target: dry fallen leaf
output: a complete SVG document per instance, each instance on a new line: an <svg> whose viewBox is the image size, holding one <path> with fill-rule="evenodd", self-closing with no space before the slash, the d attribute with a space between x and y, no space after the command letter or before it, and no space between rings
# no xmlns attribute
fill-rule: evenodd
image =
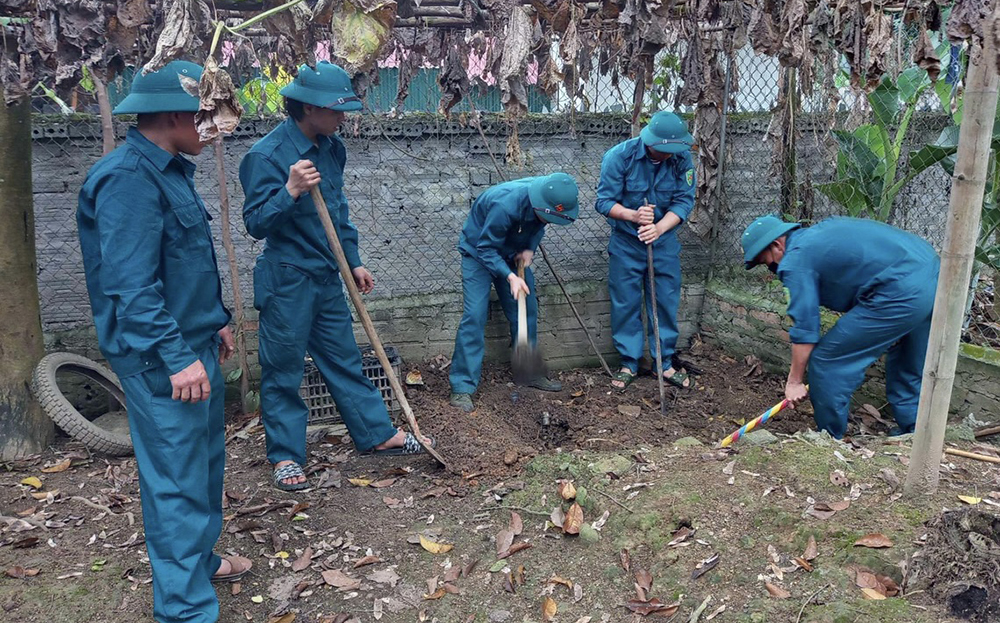
<svg viewBox="0 0 1000 623"><path fill-rule="evenodd" d="M288 612L280 616L273 616L268 619L268 623L291 623L296 619L296 614L292 612Z"/></svg>
<svg viewBox="0 0 1000 623"><path fill-rule="evenodd" d="M626 607L633 612L645 616L651 614L655 614L665 617L671 617L676 613L680 606L680 602L676 602L672 604L665 604L657 598L649 600L630 600L626 603Z"/></svg>
<svg viewBox="0 0 1000 623"><path fill-rule="evenodd" d="M380 569L366 576L368 580L381 584L387 584L394 588L401 578L392 566L382 569Z"/></svg>
<svg viewBox="0 0 1000 623"><path fill-rule="evenodd" d="M42 489L43 485L40 479L36 477L26 477L20 481L20 484L25 485L31 487L35 489Z"/></svg>
<svg viewBox="0 0 1000 623"><path fill-rule="evenodd" d="M425 385L420 371L415 369L407 373L405 380L405 383L410 386L420 386Z"/></svg>
<svg viewBox="0 0 1000 623"><path fill-rule="evenodd" d="M552 510L549 518L550 522L556 527L560 528L564 525L566 517L561 507L557 507Z"/></svg>
<svg viewBox="0 0 1000 623"><path fill-rule="evenodd" d="M692 571L691 578L696 579L700 577L715 567L718 563L720 559L720 555L716 553L711 556L699 562L694 570Z"/></svg>
<svg viewBox="0 0 1000 623"><path fill-rule="evenodd" d="M567 513L563 526L563 532L567 534L579 534L584 519L582 507L578 503L574 502Z"/></svg>
<svg viewBox="0 0 1000 623"><path fill-rule="evenodd" d="M858 539L853 545L858 546L872 548L888 548L893 546L893 543L885 536L879 533L872 533Z"/></svg>
<svg viewBox="0 0 1000 623"><path fill-rule="evenodd" d="M826 505L829 510L837 511L837 512L845 510L850 507L851 502L848 500L837 500L839 501L828 502Z"/></svg>
<svg viewBox="0 0 1000 623"><path fill-rule="evenodd" d="M498 558L501 560L505 559L518 552L533 547L530 543L523 542L519 542L514 544L505 552L499 555Z"/></svg>
<svg viewBox="0 0 1000 623"><path fill-rule="evenodd" d="M630 569L630 557L628 549L622 549L620 553L620 563L623 570L628 573Z"/></svg>
<svg viewBox="0 0 1000 623"><path fill-rule="evenodd" d="M560 495L563 499L568 501L576 498L576 490L575 486L571 481L565 480L559 480L557 488Z"/></svg>
<svg viewBox="0 0 1000 623"><path fill-rule="evenodd" d="M423 535L419 535L419 541L421 546L427 551L433 554L438 554L445 553L453 549L453 545L451 544L438 543L427 538Z"/></svg>
<svg viewBox="0 0 1000 623"><path fill-rule="evenodd" d="M803 558L794 558L793 562L805 571L810 572L813 570L813 565Z"/></svg>
<svg viewBox="0 0 1000 623"><path fill-rule="evenodd" d="M833 517L836 513L836 511L827 509L823 510L826 505L821 506L818 504L806 511L807 514L818 519L825 520Z"/></svg>
<svg viewBox="0 0 1000 623"><path fill-rule="evenodd" d="M808 561L814 560L818 555L818 549L816 541L814 536L810 534L805 551L802 558Z"/></svg>
<svg viewBox="0 0 1000 623"><path fill-rule="evenodd" d="M874 573L863 570L858 570L855 576L855 583L858 587L863 589L866 588L876 589L880 586L878 580Z"/></svg>
<svg viewBox="0 0 1000 623"><path fill-rule="evenodd" d="M556 602L549 597L545 597L542 604L542 620L545 622L552 622L558 610L558 606Z"/></svg>
<svg viewBox="0 0 1000 623"><path fill-rule="evenodd" d="M496 536L496 551L498 556L508 551L513 543L514 533L508 529L501 529Z"/></svg>
<svg viewBox="0 0 1000 623"><path fill-rule="evenodd" d="M373 481L372 479L362 478L349 478L348 481L352 484L359 487L366 487L370 485Z"/></svg>
<svg viewBox="0 0 1000 623"><path fill-rule="evenodd" d="M350 577L338 570L325 570L321 574L325 583L338 589L343 591L360 589L361 581Z"/></svg>
<svg viewBox="0 0 1000 623"><path fill-rule="evenodd" d="M962 495L957 495L958 499L968 504L972 505L976 505L982 502L982 498L978 497Z"/></svg>
<svg viewBox="0 0 1000 623"><path fill-rule="evenodd" d="M516 512L512 511L511 513L511 517L509 526L509 530L516 536L521 534L523 530L523 521L520 515Z"/></svg>
<svg viewBox="0 0 1000 623"><path fill-rule="evenodd" d="M44 467L40 470L44 473L56 473L64 471L68 469L71 465L71 459L66 459L50 466Z"/></svg>
<svg viewBox="0 0 1000 623"><path fill-rule="evenodd" d="M549 578L546 582L548 584L560 584L566 587L572 591L574 586L572 581L565 579L560 576L556 575Z"/></svg>
<svg viewBox="0 0 1000 623"><path fill-rule="evenodd" d="M673 538L667 545L667 547L674 547L684 542L696 532L689 527L682 527L673 533Z"/></svg>
<svg viewBox="0 0 1000 623"><path fill-rule="evenodd" d="M650 573L644 569L638 569L634 574L635 581L637 586L647 593L651 590L653 579Z"/></svg>
<svg viewBox="0 0 1000 623"><path fill-rule="evenodd" d="M352 567L356 569L368 565L376 563L381 561L379 558L373 555L369 555L362 558L357 561Z"/></svg>
<svg viewBox="0 0 1000 623"><path fill-rule="evenodd" d="M20 566L15 566L5 571L5 575L11 578L18 579L22 579L26 577L35 577L40 571L40 569L26 569Z"/></svg>
<svg viewBox="0 0 1000 623"><path fill-rule="evenodd" d="M784 589L769 582L765 582L765 586L769 594L773 597L779 599L787 599L791 597L791 593Z"/></svg>
<svg viewBox="0 0 1000 623"><path fill-rule="evenodd" d="M302 571L309 567L312 561L313 551L311 547L307 547L304 551L302 555L291 564L292 571L298 572Z"/></svg>
<svg viewBox="0 0 1000 623"><path fill-rule="evenodd" d="M850 484L848 479L843 471L838 469L830 473L829 478L831 483L837 486L846 487Z"/></svg>
<svg viewBox="0 0 1000 623"><path fill-rule="evenodd" d="M442 586L432 593L423 595L422 599L427 600L436 600L442 598L447 592Z"/></svg>
<svg viewBox="0 0 1000 623"><path fill-rule="evenodd" d="M862 588L861 590L865 599L872 600L883 600L887 597L881 593L877 590L872 588Z"/></svg>
<svg viewBox="0 0 1000 623"><path fill-rule="evenodd" d="M876 579L878 580L883 593L888 597L892 597L896 595L900 592L900 588L892 578L884 575L876 575Z"/></svg>

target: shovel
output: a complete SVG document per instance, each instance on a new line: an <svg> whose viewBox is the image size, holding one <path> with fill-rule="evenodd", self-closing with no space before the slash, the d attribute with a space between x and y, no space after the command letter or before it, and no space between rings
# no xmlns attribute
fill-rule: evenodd
<svg viewBox="0 0 1000 623"><path fill-rule="evenodd" d="M647 244L647 269L649 280L649 292L652 311L656 351L656 362L658 382L660 398L660 405L661 417L665 417L666 413L666 405L665 390L661 349L662 344L660 338L658 312L655 289L654 258L652 244ZM644 198L644 205L648 204L648 199ZM654 343L651 341L650 346Z"/></svg>
<svg viewBox="0 0 1000 623"><path fill-rule="evenodd" d="M546 372L544 362L541 354L537 348L529 343L527 323L526 304L526 295L520 290L517 298L518 312L517 325L517 337L511 359L512 374L516 385L527 385L539 377L545 376ZM517 267L518 278L524 279L525 271L523 261L518 260Z"/></svg>
<svg viewBox="0 0 1000 623"><path fill-rule="evenodd" d="M424 443L418 424L400 383L378 336L373 323L361 298L335 228L330 217L327 207L318 187L310 188L310 193L326 235L328 242L337 262L340 272L358 316L389 381L393 391L401 406L412 433L427 453L445 467L446 461L435 449Z"/></svg>

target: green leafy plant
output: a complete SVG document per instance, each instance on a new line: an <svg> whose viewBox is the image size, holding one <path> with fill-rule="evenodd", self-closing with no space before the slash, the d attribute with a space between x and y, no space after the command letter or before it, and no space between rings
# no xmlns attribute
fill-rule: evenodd
<svg viewBox="0 0 1000 623"><path fill-rule="evenodd" d="M818 185L817 189L829 198L843 206L850 216L867 217L884 222L888 220L895 200L901 190L916 176L954 152L954 148L941 145L928 145L909 154L908 162L904 164L900 158L903 143L918 101L931 84L926 71L917 67L906 69L895 81L887 77L867 96L874 115L875 123L863 125L852 132L833 131L839 146L837 161L837 178L834 182Z"/></svg>

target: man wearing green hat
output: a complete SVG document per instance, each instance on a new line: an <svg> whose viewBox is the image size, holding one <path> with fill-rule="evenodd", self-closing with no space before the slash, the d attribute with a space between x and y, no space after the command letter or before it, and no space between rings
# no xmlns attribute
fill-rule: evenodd
<svg viewBox="0 0 1000 623"><path fill-rule="evenodd" d="M817 426L839 439L846 435L851 397L863 381L867 367L886 352L886 393L898 426L891 434L909 433L914 431L940 261L932 247L918 236L875 221L840 217L830 218L804 230L798 223L787 223L774 216L763 216L750 223L741 238L746 269L762 264L778 276L788 291L788 314L794 323L788 334L792 345L791 364L785 390L786 398L795 405L806 399L806 373ZM821 306L842 314L834 326L821 337Z"/></svg>
<svg viewBox="0 0 1000 623"><path fill-rule="evenodd" d="M450 374L451 404L467 412L474 410L472 395L479 385L485 342L484 335L491 289L495 287L502 309L509 322L513 343L517 334L517 299L520 293L525 297L529 341L534 344L537 338L537 301L531 264L534 253L542 239L547 224L568 225L576 219L579 212L577 183L571 176L560 172L546 176L525 178L496 185L486 190L474 201L459 240L463 281L463 314L457 333ZM530 382L530 386L546 391L559 391L562 384L540 376ZM516 273L519 261L525 268L523 280Z"/></svg>
<svg viewBox="0 0 1000 623"><path fill-rule="evenodd" d="M690 151L693 141L683 121L673 113L662 111L653 115L638 137L627 140L608 150L603 158L595 208L612 224L609 246L609 288L613 341L621 359L621 367L611 383L617 390L624 390L636 377L644 343L641 310L642 293L645 289L650 350L654 359L659 348L665 365L664 380L682 389L690 384L687 374L671 365L678 337L677 318L681 286L680 247L676 232L693 208L695 193L694 165ZM653 318L647 248L652 245L659 335L653 336Z"/></svg>
<svg viewBox="0 0 1000 623"><path fill-rule="evenodd" d="M273 484L281 490L296 490L308 487L304 472L308 410L299 393L307 349L315 363L358 450L381 455L412 454L423 452L417 438L394 427L379 391L362 373L362 363L336 262L309 191L318 186L326 202L359 291L369 294L375 285L372 274L363 266L358 249L358 231L351 221L344 189L345 144L335 135L348 113L363 108L347 73L337 65L321 61L314 70L303 64L295 80L281 90L289 117L252 147L241 163L240 178L245 194L243 217L248 232L257 239L266 239L265 248L254 270L255 307L259 310L259 345L262 417L266 433L267 457L274 467Z"/></svg>
<svg viewBox="0 0 1000 623"><path fill-rule="evenodd" d="M224 382L219 365L233 353L233 338L227 325L231 316L224 306L207 211L193 184L194 164L183 156L203 151L193 118L200 102L183 84L196 86L203 69L192 62L174 61L155 72L135 76L130 93L113 112L117 114L137 114L137 127L129 129L125 143L93 165L79 194L77 221L87 283L100 349L120 380L128 403L128 419L138 467L146 545L153 575L154 618L160 623L214 623L219 617L219 603L211 582L236 580L250 570L250 560L236 556L220 557L212 552L221 531L224 459Z"/></svg>

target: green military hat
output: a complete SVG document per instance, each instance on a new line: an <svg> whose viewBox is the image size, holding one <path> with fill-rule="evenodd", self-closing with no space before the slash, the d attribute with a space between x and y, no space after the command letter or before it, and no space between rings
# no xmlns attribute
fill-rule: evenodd
<svg viewBox="0 0 1000 623"><path fill-rule="evenodd" d="M755 258L776 240L790 231L802 227L797 223L788 223L775 216L767 215L755 219L745 230L741 238L741 242L744 252L745 268L750 269L756 265Z"/></svg>
<svg viewBox="0 0 1000 623"><path fill-rule="evenodd" d="M653 115L648 124L641 130L640 135L642 142L647 146L659 152L675 154L690 150L694 142L693 138L689 132L684 121L674 113L661 111Z"/></svg>
<svg viewBox="0 0 1000 623"><path fill-rule="evenodd" d="M324 61L316 64L315 70L304 64L299 68L297 77L279 92L287 98L318 107L347 112L361 110L363 106L360 99L353 90L350 77L345 70L337 65Z"/></svg>
<svg viewBox="0 0 1000 623"><path fill-rule="evenodd" d="M197 112L199 108L199 97L191 94L181 80L188 79L193 81L190 86L196 86L201 77L203 70L201 66L188 61L175 60L154 72L145 73L141 71L137 72L132 82L130 91L127 97L119 103L113 111L114 114L130 114L172 112Z"/></svg>
<svg viewBox="0 0 1000 623"><path fill-rule="evenodd" d="M538 218L547 223L562 225L568 224L576 220L579 214L578 189L575 179L569 175L561 172L557 172L547 176L536 177L529 186L529 197L532 206Z"/></svg>

